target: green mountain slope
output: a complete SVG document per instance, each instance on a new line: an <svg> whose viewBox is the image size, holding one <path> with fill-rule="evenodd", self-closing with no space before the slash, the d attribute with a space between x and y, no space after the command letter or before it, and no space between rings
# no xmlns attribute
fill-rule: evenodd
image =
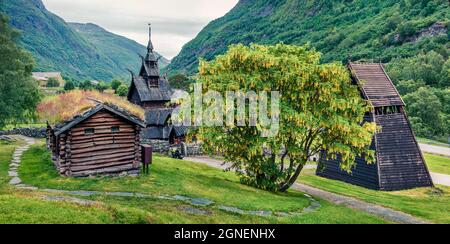
<svg viewBox="0 0 450 244"><path fill-rule="evenodd" d="M68 23L71 27L84 37L88 42L95 46L98 51L108 56L114 63L123 65L123 67L127 67L135 69L140 67L140 60L137 54L141 54L142 55L146 53L146 47L134 41L119 35L107 31L101 27L91 23L86 24L76 23ZM166 67L170 61L162 56L159 63L161 68Z"/></svg>
<svg viewBox="0 0 450 244"><path fill-rule="evenodd" d="M200 32L196 38L184 46L180 54L174 58L168 68L170 73L180 72L195 73L197 68L199 56L209 60L220 54L224 53L228 45L238 43L248 44L253 42L263 44L273 44L281 41L288 44L304 44L308 42L322 52L324 62L339 60L344 61L351 55L353 60L367 59L377 61L387 62L396 57L410 57L422 52L434 50L444 55L448 55L449 43L449 21L450 17L449 2L445 0L279 0L275 1L267 0L241 0L230 12L223 17L212 22Z"/></svg>
<svg viewBox="0 0 450 244"><path fill-rule="evenodd" d="M86 79L109 80L115 77L128 77L128 73L125 68L137 69L140 65L140 60L136 53L145 53L145 47L135 42L108 32L92 25L86 25L86 28L78 28L77 31L62 19L47 10L41 0L1 0L0 11L9 16L12 26L22 31L22 45L33 54L36 62L36 71L60 71L66 76L81 79Z"/></svg>

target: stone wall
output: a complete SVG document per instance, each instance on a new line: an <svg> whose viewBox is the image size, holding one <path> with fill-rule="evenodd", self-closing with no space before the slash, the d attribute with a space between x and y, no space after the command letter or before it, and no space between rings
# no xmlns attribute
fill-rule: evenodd
<svg viewBox="0 0 450 244"><path fill-rule="evenodd" d="M141 144L144 144L151 145L153 149L153 152L163 154L169 155L170 150L172 147L168 141L160 140L142 140ZM194 144L196 143L192 144L182 144L177 146L181 153L182 152L187 152L187 155L184 156L198 156L203 154L200 144Z"/></svg>
<svg viewBox="0 0 450 244"><path fill-rule="evenodd" d="M39 128L32 127L30 128L19 128L7 131L0 131L0 136L5 135L21 135L34 138L46 138L46 129L45 127Z"/></svg>
<svg viewBox="0 0 450 244"><path fill-rule="evenodd" d="M159 140L142 140L141 143L144 144L151 145L153 149L153 152L158 153L164 154L168 154L170 150L170 146L169 141Z"/></svg>

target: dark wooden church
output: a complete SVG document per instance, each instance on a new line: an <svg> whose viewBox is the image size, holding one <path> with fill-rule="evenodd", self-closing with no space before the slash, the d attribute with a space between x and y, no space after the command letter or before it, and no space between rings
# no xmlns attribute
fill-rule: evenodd
<svg viewBox="0 0 450 244"><path fill-rule="evenodd" d="M376 164L369 164L360 158L356 158L357 164L350 174L341 170L339 160L326 160L325 154L321 154L317 175L328 178L339 180L372 189L390 191L433 186L433 182L421 151L417 142L404 108L405 104L392 82L386 73L382 64L364 63L350 63L349 68L352 73L354 82L359 86L362 96L373 104L374 110L365 116L365 121L370 122L375 122L382 130L375 135L372 145L372 149L376 151Z"/></svg>
<svg viewBox="0 0 450 244"><path fill-rule="evenodd" d="M171 125L170 120L173 109L173 107L168 107L168 105L174 92L171 88L166 76L161 76L158 64L159 60L154 52L154 48L151 37L151 26L149 26L149 40L147 48L147 53L145 57L141 57L142 61L142 64L138 75L132 74L132 81L128 96L128 101L144 108L145 109L146 127L142 132L142 139L151 140L161 140L170 141L171 144L184 140L187 130L185 127L175 127Z"/></svg>
<svg viewBox="0 0 450 244"><path fill-rule="evenodd" d="M129 90L128 99L129 101L146 109L165 108L167 103L171 101L171 96L173 92L166 77L161 76L160 73L158 63L159 60L154 52L154 49L151 38L151 27L149 27L149 42L147 48L147 54L144 58L141 55L142 63L138 76L132 74L132 79L131 86Z"/></svg>

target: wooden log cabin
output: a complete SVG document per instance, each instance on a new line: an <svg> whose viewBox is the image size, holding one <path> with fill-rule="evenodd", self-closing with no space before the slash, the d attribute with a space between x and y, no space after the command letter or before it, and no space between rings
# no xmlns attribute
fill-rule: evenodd
<svg viewBox="0 0 450 244"><path fill-rule="evenodd" d="M53 160L60 174L68 176L79 177L101 174L120 174L125 172L132 174L139 174L141 163L140 131L145 125L141 120L130 113L114 105L101 103L81 115L77 116L72 119L54 127L48 126L47 135L47 146L52 152L53 156Z"/></svg>
<svg viewBox="0 0 450 244"><path fill-rule="evenodd" d="M376 153L376 164L369 164L361 158L356 158L357 164L350 174L340 168L339 155L337 160L332 160L327 157L326 152L321 154L317 175L324 177L342 181L372 189L388 191L402 190L420 187L427 187L434 186L427 166L412 129L405 110L405 104L394 85L386 73L382 64L364 63L350 63L349 68L352 74L354 83L358 86L364 99L369 100L373 106L373 110L365 116L365 121L370 122L375 122L381 129L375 136L371 147Z"/></svg>

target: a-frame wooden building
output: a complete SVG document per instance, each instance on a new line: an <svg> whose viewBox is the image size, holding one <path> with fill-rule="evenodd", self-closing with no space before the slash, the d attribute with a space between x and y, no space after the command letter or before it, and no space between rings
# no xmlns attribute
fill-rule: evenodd
<svg viewBox="0 0 450 244"><path fill-rule="evenodd" d="M369 122L375 122L382 130L375 135L372 145L372 149L376 151L376 164L367 164L362 158L357 158L357 164L350 175L345 171L341 170L339 159L335 160L327 160L325 154L321 154L317 175L328 178L339 180L372 189L390 191L433 186L432 180L421 151L417 142L404 108L405 104L394 85L386 73L382 64L366 63L350 63L349 68L352 73L354 82L358 85L363 97L371 102L374 108L371 113L366 114L365 120Z"/></svg>

